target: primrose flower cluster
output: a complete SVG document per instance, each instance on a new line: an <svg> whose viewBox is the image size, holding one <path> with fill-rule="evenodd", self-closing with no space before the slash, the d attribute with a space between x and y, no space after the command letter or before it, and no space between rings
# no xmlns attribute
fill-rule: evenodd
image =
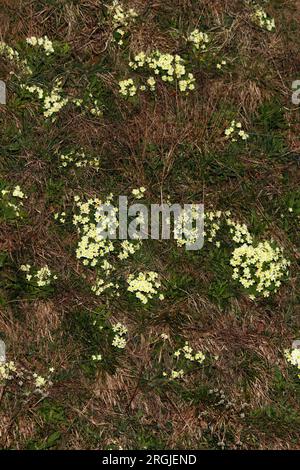
<svg viewBox="0 0 300 470"><path fill-rule="evenodd" d="M218 236L223 228L226 227L230 237L231 241L237 244L247 243L251 244L253 241L252 237L246 225L232 219L230 211L221 212L220 210L216 211L210 210L203 213L192 207L190 210L183 209L174 227L174 236L176 239L178 246L183 246L189 243L193 244L197 238L202 234L206 241L210 243L215 242L216 247L220 247L221 243ZM186 227L184 236L181 236L181 228L183 224ZM202 218L203 224L199 223ZM192 228L187 229L188 225Z"/></svg>
<svg viewBox="0 0 300 470"><path fill-rule="evenodd" d="M128 286L127 290L135 295L136 298L140 300L143 304L147 304L150 299L157 298L160 300L164 300L164 295L158 292L161 286L161 283L158 278L158 273L151 271L147 272L140 272L136 275L137 274L130 274L127 279Z"/></svg>
<svg viewBox="0 0 300 470"><path fill-rule="evenodd" d="M40 391L50 385L52 385L52 383L49 379L37 374L38 373L35 373L33 374L35 387ZM53 372L53 369L50 368L50 372Z"/></svg>
<svg viewBox="0 0 300 470"><path fill-rule="evenodd" d="M146 78L140 85L131 78L119 82L120 90L120 94L127 97L136 95L138 89L142 91L150 90L155 92L158 76L163 82L177 84L180 92L188 92L195 89L195 79L192 73L187 72L184 61L178 54L174 55L167 53L163 53L158 50L155 51L150 53L141 52L134 57L133 60L129 62L129 66L134 70L143 72L146 74Z"/></svg>
<svg viewBox="0 0 300 470"><path fill-rule="evenodd" d="M221 244L219 240L217 239L221 232L222 228L227 228L226 232L229 236L230 240L236 244L240 245L246 243L251 244L253 243L253 239L246 224L241 223L232 219L230 210L224 212L220 211L208 211L204 213L204 225L205 227L204 234L206 241L211 242L209 243L215 242L216 247L220 247Z"/></svg>
<svg viewBox="0 0 300 470"><path fill-rule="evenodd" d="M290 262L286 260L283 256L282 250L273 243L268 241L259 242L257 246L244 244L234 249L230 262L233 269L233 279L237 280L249 293L252 300L258 296L269 297L271 292L276 292L280 286L283 278L287 275Z"/></svg>
<svg viewBox="0 0 300 470"><path fill-rule="evenodd" d="M127 259L131 255L133 255L136 251L140 249L141 245L141 241L138 240L133 242L126 240L125 240L120 243L120 250L117 256L119 260L123 260Z"/></svg>
<svg viewBox="0 0 300 470"><path fill-rule="evenodd" d="M197 206L193 204L193 206L187 209L182 209L180 214L174 224L174 237L178 246L184 246L188 244L193 244L204 234L203 229L203 224L197 224L204 218L203 214L199 213ZM184 233L182 233L182 227L185 227Z"/></svg>
<svg viewBox="0 0 300 470"><path fill-rule="evenodd" d="M102 355L100 354L93 354L91 357L92 360L96 362L98 362L102 361Z"/></svg>
<svg viewBox="0 0 300 470"><path fill-rule="evenodd" d="M229 234L232 241L236 243L252 243L252 238L246 225L235 221L231 219L231 212L227 211L223 212L219 210L215 211L210 210L203 213L192 207L193 208L187 210L183 209L177 222L174 227L174 236L176 239L178 246L183 246L189 243L193 244L199 236L203 235L206 241L210 243L215 242L216 247L220 247L221 243L218 239L221 229L225 227L229 228ZM181 229L182 225L186 227L184 236L181 236ZM189 226L191 227L190 229L186 228ZM200 222L202 218L203 223Z"/></svg>
<svg viewBox="0 0 300 470"><path fill-rule="evenodd" d="M116 220L112 220L112 218L98 212L97 209L103 202L98 198L90 198L85 202L81 200L79 196L75 196L74 199L78 213L75 213L73 217L73 223L76 227L81 237L77 247L76 254L78 259L81 259L85 266L95 267L101 260L106 255L114 251L115 248L113 242L107 238L104 238L101 233L101 228L108 233L114 233L116 226ZM112 194L104 203L105 204L109 204L111 200Z"/></svg>
<svg viewBox="0 0 300 470"><path fill-rule="evenodd" d="M249 231L249 230L246 224L242 224L238 222L233 220L229 217L226 220L226 222L229 227L229 232L231 236L232 241L239 245L242 244L246 244L251 245L253 242L253 238Z"/></svg>
<svg viewBox="0 0 300 470"><path fill-rule="evenodd" d="M119 89L120 94L126 97L132 97L136 95L137 91L137 87L134 83L133 79L129 78L130 79L123 80L119 82L120 91Z"/></svg>
<svg viewBox="0 0 300 470"><path fill-rule="evenodd" d="M126 347L127 339L127 335L128 331L127 327L126 327L119 322L113 325L112 326L112 330L114 334L112 345L113 346L119 349L123 349Z"/></svg>
<svg viewBox="0 0 300 470"><path fill-rule="evenodd" d="M54 280L57 280L57 276L51 273L51 272L48 266L46 265L39 269L34 268L29 264L25 264L27 265L21 265L20 267L20 271L24 272L26 280L32 284L38 287L43 287L50 286Z"/></svg>
<svg viewBox="0 0 300 470"><path fill-rule="evenodd" d="M59 79L55 84L53 88L50 92L49 94L45 94L44 97L44 101L43 105L44 107L44 111L43 113L46 118L51 117L55 114L60 112L59 111L68 103L68 98L64 98L62 95L63 92L62 87L62 83Z"/></svg>
<svg viewBox="0 0 300 470"><path fill-rule="evenodd" d="M174 356L174 357L178 358L182 356L187 360L192 362L196 362L201 365L204 361L206 357L203 352L197 350L196 354L187 341L186 341L184 346L181 348L175 351Z"/></svg>
<svg viewBox="0 0 300 470"><path fill-rule="evenodd" d="M268 15L261 7L257 7L255 11L252 16L252 18L255 23L262 28L268 30L266 31L271 31L275 30L275 20Z"/></svg>
<svg viewBox="0 0 300 470"><path fill-rule="evenodd" d="M114 235L119 224L118 219L118 207L112 208L114 214L108 214L98 211L98 207L110 204L113 196L111 193L104 203L98 198L90 198L85 202L81 200L79 196L75 196L76 210L79 213L75 213L73 217L73 223L77 228L81 238L78 244L77 251L77 257L83 260L83 265L92 267L99 266L109 273L112 269L112 265L106 260L103 264L103 258L109 254L114 252L117 259L124 260L134 253L140 248L141 244L139 240L130 241L126 240L120 241L114 239L110 240L107 235Z"/></svg>
<svg viewBox="0 0 300 470"><path fill-rule="evenodd" d="M30 67L29 67L26 59L21 59L18 51L14 49L5 43L0 41L0 55L4 55L9 61L13 62L20 68L21 72L25 75L31 75L32 71Z"/></svg>
<svg viewBox="0 0 300 470"><path fill-rule="evenodd" d="M64 211L60 212L58 212L54 214L54 220L55 220L63 224L66 222L66 212Z"/></svg>
<svg viewBox="0 0 300 470"><path fill-rule="evenodd" d="M83 149L79 151L73 150L69 152L60 155L61 167L68 168L66 167L84 168L89 167L96 170L99 170L100 164L100 157L91 157L86 155Z"/></svg>
<svg viewBox="0 0 300 470"><path fill-rule="evenodd" d="M23 367L18 367L14 361L7 361L0 364L0 385L4 385L8 382L16 382L20 386L26 386L26 395L28 395L29 390L40 393L44 393L48 387L52 385L51 377L54 371L54 367L50 367L46 376L42 376L34 372L28 370Z"/></svg>
<svg viewBox="0 0 300 470"><path fill-rule="evenodd" d="M7 361L9 362L0 363L0 384L3 384L5 381L12 380L17 372L17 368L14 362L12 361Z"/></svg>
<svg viewBox="0 0 300 470"><path fill-rule="evenodd" d="M104 292L109 290L113 291L115 296L119 297L119 292L117 292L119 288L119 284L115 281L113 282L109 280L111 273L116 270L115 269L113 265L106 260L104 260L100 267L102 269L101 276L101 278L99 274L96 278L95 283L91 288L92 292L96 295L99 296Z"/></svg>
<svg viewBox="0 0 300 470"><path fill-rule="evenodd" d="M176 359L178 363L177 369L172 369L170 374L163 372L163 376L174 380L183 378L185 373L185 369L194 364L202 365L206 358L205 354L201 351L194 351L193 348L189 344L187 340L184 346L175 351L173 355Z"/></svg>
<svg viewBox="0 0 300 470"><path fill-rule="evenodd" d="M27 198L24 194L19 185L11 190L9 189L5 189L1 190L0 195L0 215L3 215L4 218L20 218L23 205L22 199Z"/></svg>
<svg viewBox="0 0 300 470"><path fill-rule="evenodd" d="M62 83L61 80L56 80L54 86L50 92L46 92L40 87L36 85L22 85L20 86L31 94L37 94L38 99L42 101L43 110L43 114L46 119L60 112L61 110L69 101L67 97L63 97Z"/></svg>
<svg viewBox="0 0 300 470"><path fill-rule="evenodd" d="M131 25L135 22L138 15L136 11L132 8L126 9L118 0L114 0L112 4L108 8L114 30L114 36L113 34L114 41L118 43L119 45L123 45L125 36L128 34L128 30Z"/></svg>
<svg viewBox="0 0 300 470"><path fill-rule="evenodd" d="M96 279L91 287L92 292L99 297L103 292L112 293L118 297L120 285L118 279L121 276L115 274L116 270L115 263L126 260L140 248L141 244L141 240L135 240L131 241L127 240L120 241L114 239L110 240L106 235L110 234L114 235L118 225L118 210L115 206L113 216L98 211L98 208L102 205L110 204L113 195L111 193L104 203L99 198L90 198L85 202L80 199L79 196L75 196L76 212L73 217L73 223L77 228L80 238L77 246L76 253L77 258L81 260L84 266L97 269Z"/></svg>
<svg viewBox="0 0 300 470"><path fill-rule="evenodd" d="M207 33L204 33L200 31L196 27L196 29L192 31L188 37L188 41L192 43L196 50L200 50L204 51L207 49L207 45L209 42L209 37Z"/></svg>
<svg viewBox="0 0 300 470"><path fill-rule="evenodd" d="M94 98L93 94L88 92L88 96L85 100L81 98L73 98L69 97L69 101L73 103L76 107L82 107L85 111L89 112L92 116L99 117L103 116L102 106L100 102L100 100Z"/></svg>
<svg viewBox="0 0 300 470"><path fill-rule="evenodd" d="M220 241L217 239L224 224L234 225L234 222L230 218L231 212L229 211L221 212L223 211L214 211L210 210L203 213L196 209L196 206L192 206L190 210L183 209L174 227L174 236L176 239L178 246L183 246L189 243L193 245L198 237L203 236L207 242L211 243L215 242L216 246L220 248ZM182 225L186 227L184 235L182 237L181 230ZM191 229L187 229L189 225ZM231 234L233 229L230 229Z"/></svg>
<svg viewBox="0 0 300 470"><path fill-rule="evenodd" d="M55 52L54 49L52 41L46 36L38 38L34 36L31 37L26 39L27 44L32 46L34 47L38 47L43 48L47 56Z"/></svg>
<svg viewBox="0 0 300 470"><path fill-rule="evenodd" d="M221 229L222 222L221 219L223 215L222 211L206 211L204 214L204 234L205 240L211 243L213 243L216 239ZM220 248L220 241L216 240L216 246ZM225 216L226 215L230 215L230 212L226 212Z"/></svg>
<svg viewBox="0 0 300 470"><path fill-rule="evenodd" d="M94 98L92 94L90 92L89 97L89 99L90 103L89 103L84 106L91 115L97 117L101 117L103 116L103 112L101 108L102 106L99 100Z"/></svg>
<svg viewBox="0 0 300 470"><path fill-rule="evenodd" d="M273 240L260 242L255 245L254 239L246 225L232 219L230 211L226 212L225 224L229 229L229 238L236 246L232 251L230 263L233 268L232 278L240 283L247 292L252 300L259 296L268 297L272 293L276 293L281 285L283 280L288 273L288 268L290 263L283 255L283 251L280 247L276 246Z"/></svg>
<svg viewBox="0 0 300 470"><path fill-rule="evenodd" d="M230 211L206 211L204 214L194 213L183 214L187 219L191 217L196 221L198 217L203 217L204 221L204 229L203 234L206 241L213 243L220 249L221 243L220 234L226 234L225 241L222 237L222 243L230 241L230 245L234 244L230 260L230 264L233 268L232 278L240 283L247 292L252 300L259 296L268 297L272 293L277 292L282 283L282 281L287 275L290 262L284 258L282 249L276 245L272 240L261 242L256 245L247 225L233 219ZM198 233L192 228L185 238L180 238L174 226L174 233L178 238L177 243L180 247L188 243L194 243L196 235L203 229L202 225L198 223Z"/></svg>
<svg viewBox="0 0 300 470"><path fill-rule="evenodd" d="M226 138L231 140L232 142L236 142L240 139L241 140L246 140L250 137L249 136L242 128L242 124L239 122L234 121L233 119L229 127L225 130L225 134Z"/></svg>
<svg viewBox="0 0 300 470"><path fill-rule="evenodd" d="M132 195L137 199L142 199L144 195L145 191L146 193L146 188L142 187L138 188L132 190Z"/></svg>
<svg viewBox="0 0 300 470"><path fill-rule="evenodd" d="M292 348L294 349L284 351L284 354L287 360L291 365L296 366L299 372L298 377L299 379L300 377L300 349L298 348Z"/></svg>
<svg viewBox="0 0 300 470"><path fill-rule="evenodd" d="M220 61L222 62L217 63L216 67L218 70L222 70L227 64L227 61L225 60Z"/></svg>
<svg viewBox="0 0 300 470"><path fill-rule="evenodd" d="M43 113L44 117L48 118L52 117L53 122L55 119L55 114L59 113L68 103L72 103L78 108L83 108L83 110L89 113L93 116L99 117L103 115L100 102L90 93L86 101L80 98L76 98L66 95L63 89L61 80L57 79L54 83L53 87L50 91L46 91L39 86L34 84L30 85L21 84L20 88L28 92L33 95L37 95L38 99L42 101Z"/></svg>

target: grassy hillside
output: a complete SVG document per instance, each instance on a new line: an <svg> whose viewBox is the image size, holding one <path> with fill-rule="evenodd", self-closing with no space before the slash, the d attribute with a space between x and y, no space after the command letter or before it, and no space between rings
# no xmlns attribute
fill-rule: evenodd
<svg viewBox="0 0 300 470"><path fill-rule="evenodd" d="M300 197L300 105L292 101L292 83L300 78L300 6L293 0L248 1L236 0L125 0L116 4L109 0L0 0L0 78L6 85L6 104L0 104L0 337L6 344L6 362L0 363L0 448L17 449L299 449L300 403L300 354L291 350L293 341L300 338L299 239ZM205 204L205 240L202 250L190 251L175 240L157 240L100 242L93 234L97 205L107 199L116 202L119 195L127 195L130 203L157 204L168 201L181 204ZM137 279L138 274L151 272L154 280Z"/></svg>

